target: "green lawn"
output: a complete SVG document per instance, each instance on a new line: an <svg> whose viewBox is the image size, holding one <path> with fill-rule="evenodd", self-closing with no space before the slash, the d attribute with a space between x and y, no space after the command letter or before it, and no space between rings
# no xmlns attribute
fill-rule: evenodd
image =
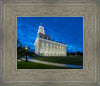
<svg viewBox="0 0 100 86"><path fill-rule="evenodd" d="M60 67L48 65L42 64L31 62L17 62L17 69L74 69L72 68L64 67Z"/></svg>
<svg viewBox="0 0 100 86"><path fill-rule="evenodd" d="M79 65L83 65L83 57L81 56L64 56L60 57L32 57L33 59L37 59L38 60L51 62L58 63L66 64Z"/></svg>
<svg viewBox="0 0 100 86"><path fill-rule="evenodd" d="M50 62L59 63L66 64L79 65L83 65L83 57L81 56L70 56L56 57L52 57L48 56L50 57L32 57L33 59L37 59L38 60ZM32 62L17 62L17 68L20 69L73 69L75 68L62 67L54 66L43 64ZM76 69L77 69L77 68L76 67Z"/></svg>

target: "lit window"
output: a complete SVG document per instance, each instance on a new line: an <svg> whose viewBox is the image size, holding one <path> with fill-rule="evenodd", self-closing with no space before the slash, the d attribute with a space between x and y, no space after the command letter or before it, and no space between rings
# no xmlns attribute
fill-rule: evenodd
<svg viewBox="0 0 100 86"><path fill-rule="evenodd" d="M52 44L49 46L52 47Z"/></svg>
<svg viewBox="0 0 100 86"><path fill-rule="evenodd" d="M48 40L48 37L47 38Z"/></svg>
<svg viewBox="0 0 100 86"><path fill-rule="evenodd" d="M58 46L57 47L58 49Z"/></svg>
<svg viewBox="0 0 100 86"><path fill-rule="evenodd" d="M55 49L55 44L54 47Z"/></svg>
<svg viewBox="0 0 100 86"><path fill-rule="evenodd" d="M42 46L44 46L44 43L42 43Z"/></svg>
<svg viewBox="0 0 100 86"><path fill-rule="evenodd" d="M49 44L45 45L48 46L48 45Z"/></svg>
<svg viewBox="0 0 100 86"><path fill-rule="evenodd" d="M61 46L60 47L61 49Z"/></svg>

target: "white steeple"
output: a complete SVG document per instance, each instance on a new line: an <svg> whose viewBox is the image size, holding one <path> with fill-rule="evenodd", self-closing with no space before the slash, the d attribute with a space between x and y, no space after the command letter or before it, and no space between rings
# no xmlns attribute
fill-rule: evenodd
<svg viewBox="0 0 100 86"><path fill-rule="evenodd" d="M38 31L38 35L40 33L45 34L44 27L41 25L40 24Z"/></svg>

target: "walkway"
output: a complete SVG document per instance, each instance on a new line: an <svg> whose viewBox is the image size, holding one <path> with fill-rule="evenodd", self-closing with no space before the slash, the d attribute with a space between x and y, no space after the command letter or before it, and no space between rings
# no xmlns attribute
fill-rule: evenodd
<svg viewBox="0 0 100 86"><path fill-rule="evenodd" d="M82 69L84 67L81 65L76 65L64 64L56 63L43 61L38 60L30 58L27 60L30 61L38 63L50 65L54 66L65 67L75 68L79 68Z"/></svg>

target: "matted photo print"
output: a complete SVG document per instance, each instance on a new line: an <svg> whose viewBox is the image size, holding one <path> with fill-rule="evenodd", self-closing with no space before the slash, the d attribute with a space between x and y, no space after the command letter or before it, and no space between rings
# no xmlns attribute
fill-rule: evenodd
<svg viewBox="0 0 100 86"><path fill-rule="evenodd" d="M83 17L17 17L17 69L83 69L83 31Z"/></svg>

